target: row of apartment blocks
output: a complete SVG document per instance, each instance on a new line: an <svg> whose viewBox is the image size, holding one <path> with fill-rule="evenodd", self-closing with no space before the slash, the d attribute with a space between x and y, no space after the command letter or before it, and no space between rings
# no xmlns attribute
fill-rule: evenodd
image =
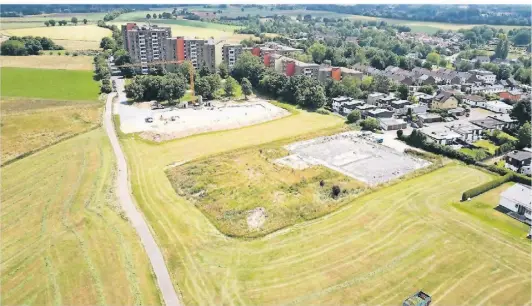
<svg viewBox="0 0 532 306"><path fill-rule="evenodd" d="M251 47L245 47L239 44L225 44L221 41L198 39L192 39L181 37L172 37L170 27L146 26L138 26L134 23L128 23L122 26L122 33L126 49L129 53L134 64L140 64L139 70L143 73L149 73L149 62L166 61L190 61L196 70L205 66L213 73L222 61L231 69L242 54L247 51L256 56L260 57L264 65L288 76L304 75L323 82L329 79L341 80L345 75L362 79L363 73L359 71L343 67L320 66L314 63L305 63L289 57L294 53L302 50L286 46L273 42L269 42ZM166 69L172 71L178 64L166 64Z"/></svg>

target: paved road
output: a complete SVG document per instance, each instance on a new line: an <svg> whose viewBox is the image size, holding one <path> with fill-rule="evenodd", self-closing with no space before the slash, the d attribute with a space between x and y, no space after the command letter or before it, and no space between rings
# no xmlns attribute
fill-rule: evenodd
<svg viewBox="0 0 532 306"><path fill-rule="evenodd" d="M118 166L117 187L117 192L120 203L129 220L137 232L147 253L158 283L164 301L167 306L178 306L182 305L173 286L161 252L146 222L135 206L130 190L126 159L120 146L112 120L112 101L117 93L110 93L107 99L104 117L104 127L109 138L115 154ZM116 80L122 85L123 80ZM120 89L124 87L119 86Z"/></svg>

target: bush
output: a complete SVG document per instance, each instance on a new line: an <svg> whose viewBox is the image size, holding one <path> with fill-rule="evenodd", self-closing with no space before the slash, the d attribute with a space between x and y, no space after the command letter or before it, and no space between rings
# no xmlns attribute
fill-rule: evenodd
<svg viewBox="0 0 532 306"><path fill-rule="evenodd" d="M403 133L403 130L397 130L396 134L397 132L397 137L398 139L402 139L404 131Z"/></svg>
<svg viewBox="0 0 532 306"><path fill-rule="evenodd" d="M331 112L323 108L320 108L316 110L316 113L324 115L329 115L330 113Z"/></svg>
<svg viewBox="0 0 532 306"><path fill-rule="evenodd" d="M467 200L483 193L499 186L511 180L512 180L513 176L515 176L511 173L508 173L508 174L485 183L478 186L465 191L462 195L462 201L466 201Z"/></svg>
<svg viewBox="0 0 532 306"><path fill-rule="evenodd" d="M532 186L532 178L522 174L514 173L512 178L512 182L513 181L517 183L520 183L525 185Z"/></svg>
<svg viewBox="0 0 532 306"><path fill-rule="evenodd" d="M376 130L380 127L379 123L376 118L369 117L365 119L360 123L360 124L363 130L375 131Z"/></svg>
<svg viewBox="0 0 532 306"><path fill-rule="evenodd" d="M341 190L339 186L337 185L336 185L332 186L332 188L331 193L333 198L339 197L338 196L341 192Z"/></svg>
<svg viewBox="0 0 532 306"><path fill-rule="evenodd" d="M350 123L354 123L360 120L361 119L361 115L360 111L356 110L352 110L347 116L347 122Z"/></svg>
<svg viewBox="0 0 532 306"><path fill-rule="evenodd" d="M65 51L65 55L69 56L70 54L70 52L69 51Z"/></svg>
<svg viewBox="0 0 532 306"><path fill-rule="evenodd" d="M79 55L79 53L77 52L75 52L72 54L74 57Z"/></svg>

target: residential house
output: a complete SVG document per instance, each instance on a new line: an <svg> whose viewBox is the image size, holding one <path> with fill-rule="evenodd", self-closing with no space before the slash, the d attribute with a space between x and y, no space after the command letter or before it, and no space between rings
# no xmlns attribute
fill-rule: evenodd
<svg viewBox="0 0 532 306"><path fill-rule="evenodd" d="M341 78L349 77L356 78L360 80L363 78L363 73L360 71L353 69L342 67L340 67L341 74Z"/></svg>
<svg viewBox="0 0 532 306"><path fill-rule="evenodd" d="M367 117L367 112L371 111L372 110L377 109L377 106L368 104L364 104L362 105L356 106L356 109L360 111L362 116L363 117Z"/></svg>
<svg viewBox="0 0 532 306"><path fill-rule="evenodd" d="M501 92L505 90L504 86L500 85L496 84L498 85L475 85L470 87L469 92L472 94L477 94L481 93L486 94L496 94Z"/></svg>
<svg viewBox="0 0 532 306"><path fill-rule="evenodd" d="M499 101L489 101L487 102L486 103L486 109L498 113L502 113L506 114L510 112L511 111L513 107L503 102Z"/></svg>
<svg viewBox="0 0 532 306"><path fill-rule="evenodd" d="M394 111L387 110L387 109L378 108L376 109L370 110L366 112L366 115L375 118L392 118L394 114Z"/></svg>
<svg viewBox="0 0 532 306"><path fill-rule="evenodd" d="M510 91L504 91L499 93L499 96L501 99L513 101L518 101L521 99L522 93L522 92L514 90Z"/></svg>
<svg viewBox="0 0 532 306"><path fill-rule="evenodd" d="M502 192L500 196L499 205L529 220L531 219L532 205L532 192L530 187L522 184L515 184L503 192Z"/></svg>
<svg viewBox="0 0 532 306"><path fill-rule="evenodd" d="M486 63L490 63L490 58L487 56L476 56L473 60L474 62L478 62L477 61L481 63L482 64Z"/></svg>
<svg viewBox="0 0 532 306"><path fill-rule="evenodd" d="M397 112L398 111L403 109L407 106L412 104L410 101L406 100L395 100L397 101L393 101L389 104L390 108Z"/></svg>
<svg viewBox="0 0 532 306"><path fill-rule="evenodd" d="M442 91L436 95L433 100L431 106L432 109L452 109L457 107L458 105L458 101L452 92Z"/></svg>
<svg viewBox="0 0 532 306"><path fill-rule="evenodd" d="M340 112L343 107L344 104L348 102L350 102L354 100L353 98L344 96L339 96L341 97L332 98L332 102L331 104L333 111L338 112Z"/></svg>
<svg viewBox="0 0 532 306"><path fill-rule="evenodd" d="M422 113L424 114L419 114L417 115L421 123L428 123L437 122L441 122L443 119L440 115L432 113Z"/></svg>
<svg viewBox="0 0 532 306"><path fill-rule="evenodd" d="M463 102L471 106L472 107L480 107L485 108L486 106L486 99L481 96L475 95L467 95L463 98Z"/></svg>
<svg viewBox="0 0 532 306"><path fill-rule="evenodd" d="M457 108L450 109L448 110L448 114L456 116L463 116L465 113L465 109L461 107L455 107Z"/></svg>
<svg viewBox="0 0 532 306"><path fill-rule="evenodd" d="M428 106L420 103L419 104L407 105L397 113L400 115L405 115L407 114L409 109L411 109L412 114L417 114L415 115L423 114L427 113L428 109Z"/></svg>
<svg viewBox="0 0 532 306"><path fill-rule="evenodd" d="M530 175L530 169L532 157L532 152L515 150L506 155L504 158L505 162L505 167L513 171Z"/></svg>
<svg viewBox="0 0 532 306"><path fill-rule="evenodd" d="M318 76L318 80L321 82L325 82L330 79L333 79L337 81L340 81L342 77L340 68L338 67L320 67L319 70Z"/></svg>
<svg viewBox="0 0 532 306"><path fill-rule="evenodd" d="M461 138L461 135L453 131L440 127L430 127L428 128L423 128L419 130L426 138L427 142L434 142L441 145L449 145L454 143Z"/></svg>
<svg viewBox="0 0 532 306"><path fill-rule="evenodd" d="M487 117L487 118L480 119L474 120L470 120L470 124L471 123L480 127L484 131L492 133L495 130L500 130L504 127L505 123L495 119Z"/></svg>
<svg viewBox="0 0 532 306"><path fill-rule="evenodd" d="M382 129L385 130L394 130L405 129L407 128L407 124L404 120L400 119L392 118L379 118L379 123Z"/></svg>
<svg viewBox="0 0 532 306"><path fill-rule="evenodd" d="M433 77L425 74L418 77L417 76L416 82L417 84L422 85L433 85L437 83L437 80Z"/></svg>
<svg viewBox="0 0 532 306"><path fill-rule="evenodd" d="M484 81L484 83L490 84L494 84L496 80L496 75L494 74L490 71L478 69L473 69L475 70L470 70L469 73L477 75L478 78Z"/></svg>
<svg viewBox="0 0 532 306"><path fill-rule="evenodd" d="M383 97L385 97L385 94L383 93L376 92L368 95L367 100L367 104L374 105L378 104L377 103L377 100Z"/></svg>
<svg viewBox="0 0 532 306"><path fill-rule="evenodd" d="M413 97L417 98L418 102L421 104L422 104L426 105L430 107L432 103L434 96L421 92L415 92L413 95Z"/></svg>
<svg viewBox="0 0 532 306"><path fill-rule="evenodd" d="M491 118L496 120L502 123L502 128L512 129L518 126L518 120L515 119L510 116L509 114L505 113L503 114L489 115L488 118Z"/></svg>
<svg viewBox="0 0 532 306"><path fill-rule="evenodd" d="M387 96L383 97L377 99L376 105L379 107L386 108L390 106L393 101L395 101L400 100L394 96L390 95Z"/></svg>
<svg viewBox="0 0 532 306"><path fill-rule="evenodd" d="M461 135L461 139L468 142L474 142L482 138L482 128L476 125L468 123L453 123L445 127Z"/></svg>

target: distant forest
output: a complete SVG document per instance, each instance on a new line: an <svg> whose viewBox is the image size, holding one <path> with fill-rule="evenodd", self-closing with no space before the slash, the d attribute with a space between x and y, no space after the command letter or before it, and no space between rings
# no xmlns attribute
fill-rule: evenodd
<svg viewBox="0 0 532 306"><path fill-rule="evenodd" d="M318 4L316 5L306 5L307 10L318 10L349 14L398 19L425 21L468 24L512 25L520 25L522 26L531 25L531 7L526 5L338 5Z"/></svg>

